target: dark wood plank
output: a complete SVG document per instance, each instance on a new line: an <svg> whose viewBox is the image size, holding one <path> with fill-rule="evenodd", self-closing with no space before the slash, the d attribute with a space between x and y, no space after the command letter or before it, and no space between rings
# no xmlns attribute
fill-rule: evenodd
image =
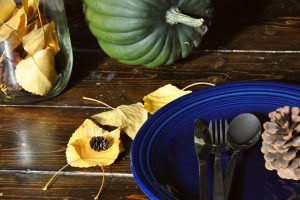
<svg viewBox="0 0 300 200"><path fill-rule="evenodd" d="M66 164L65 150L69 139L74 131L80 126L85 119L96 113L103 111L103 109L79 109L71 108L67 109L61 108L24 108L2 107L0 110L0 116L1 120L0 127L0 170L50 170L57 171ZM131 140L125 135L122 139L125 148L125 152L121 153L115 164L104 168L106 172L110 172L130 174L129 156ZM72 171L81 170L81 169L69 167L69 168L65 170ZM97 168L86 169L86 171L99 171L98 167Z"/></svg>
<svg viewBox="0 0 300 200"><path fill-rule="evenodd" d="M69 167L56 180L49 191L41 191L42 187L56 171L66 164L65 151L66 145L71 135L81 124L84 120L94 114L105 110L103 106L82 100L82 95L98 99L107 103L114 107L123 104L128 104L143 100L143 96L164 85L170 83L183 87L191 83L203 81L219 84L236 81L254 80L281 81L299 84L300 68L300 1L296 0L214 0L215 14L212 27L205 38L201 48L197 49L188 59L180 61L173 65L151 69L139 66L130 66L121 64L105 55L99 49L96 39L90 33L86 25L82 11L82 1L65 0L67 14L74 51L74 69L70 83L66 91L57 97L50 100L34 104L23 105L5 104L0 104L0 199L92 199L99 189L101 175L99 168L80 169ZM125 152L121 154L114 164L105 168L106 182L100 199L132 199L138 200L147 199L138 188L131 174L129 156L131 140L124 136ZM205 87L198 87L194 89L200 89Z"/></svg>
<svg viewBox="0 0 300 200"><path fill-rule="evenodd" d="M130 104L138 101L142 101L143 96L166 84L171 83L183 87L192 83L203 81L219 84L227 82L251 80L266 80L290 82L298 82L300 73L299 69L300 61L300 54L248 53L229 53L207 52L195 52L189 58L171 66L164 66L152 69L139 66L131 66L120 64L115 60L94 52L75 52L74 71L68 89L60 96L50 101L39 103L43 105L78 106L78 105L87 106L96 106L96 104L85 101L82 101L82 96L86 96L98 99L107 103L114 107L123 104ZM200 89L200 87L193 89Z"/></svg>
<svg viewBox="0 0 300 200"><path fill-rule="evenodd" d="M200 49L225 49L230 50L234 49L253 50L300 50L300 1L294 0L214 0L215 14L212 27L205 38L203 44ZM90 33L86 25L82 9L82 1L65 0L66 9L73 47L76 49L99 49L96 39Z"/></svg>
<svg viewBox="0 0 300 200"><path fill-rule="evenodd" d="M57 177L51 187L46 191L41 190L53 174L42 175L44 174L34 174L12 173L7 174L0 172L0 199L29 199L33 200L50 199L71 200L88 199L93 199L99 190L101 179L101 175L93 174L83 176L79 174L69 175L61 175ZM113 177L105 176L104 187L99 199L107 199L105 200L116 199L141 200L146 200L147 198L140 190L135 183L134 179L131 177Z"/></svg>
<svg viewBox="0 0 300 200"><path fill-rule="evenodd" d="M215 17L210 31L204 41L202 48L209 49L226 49L230 50L234 49L251 50L261 50L265 51L272 50L300 50L300 1L288 0L284 1L280 0L224 0L215 1Z"/></svg>

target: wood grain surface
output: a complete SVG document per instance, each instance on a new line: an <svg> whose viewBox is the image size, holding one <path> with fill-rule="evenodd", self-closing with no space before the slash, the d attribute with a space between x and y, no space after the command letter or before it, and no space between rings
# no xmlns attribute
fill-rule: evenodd
<svg viewBox="0 0 300 200"><path fill-rule="evenodd" d="M75 0L64 0L74 53L74 68L70 82L66 90L58 96L52 99L34 104L18 105L2 103L0 109L0 199L92 199L99 189L102 173L99 168L80 169L69 167L55 180L48 191L41 191L42 187L56 171L66 164L65 153L66 145L71 135L81 124L84 120L95 114L108 109L96 103L82 100L83 95L103 101L114 107L123 104L129 104L141 101L145 95L166 84L171 83L179 87L183 87L192 83L203 81L219 84L237 81L259 80L288 82L294 84L300 84L300 0L214 0L215 13L213 23L200 48L196 49L191 56L172 65L159 67L153 69L140 66L131 66L122 64L104 54L100 49L95 38L91 34L86 26L82 9L82 1ZM105 169L105 185L100 199L122 199L143 200L147 198L138 187L134 180L130 167L130 154L131 139L122 135L125 147L125 152L121 154L115 163ZM204 88L204 86L192 88L196 90Z"/></svg>
<svg viewBox="0 0 300 200"><path fill-rule="evenodd" d="M13 200L20 199L26 199L37 200L46 199L69 200L89 199L93 199L97 193L100 186L102 177L100 173L93 173L85 174L81 173L71 174L64 174L56 178L52 186L46 191L41 190L52 174L36 173L21 173L17 172L11 173L4 173L0 172L0 179L1 183L0 192L0 199L9 199ZM116 199L139 200L145 200L148 198L139 191L132 177L105 176L105 183L103 189L104 192L101 194L100 199Z"/></svg>
<svg viewBox="0 0 300 200"><path fill-rule="evenodd" d="M284 51L300 51L300 45L299 37L300 31L300 2L297 0L214 0L214 14L213 23L208 33L204 39L203 45L198 49L223 50L237 50ZM96 39L91 34L88 30L84 20L84 16L82 12L82 5L80 1L76 3L72 0L65 0L70 31L72 35L72 42L74 49L99 49Z"/></svg>
<svg viewBox="0 0 300 200"><path fill-rule="evenodd" d="M103 109L61 108L34 108L30 107L24 108L5 107L1 109L1 113L5 113L5 116L1 116L2 118L0 126L0 170L19 170L23 172L27 170L48 170L57 171L66 164L65 150L69 139L74 131L82 124L84 120L92 115L103 111ZM131 140L123 134L122 139L126 151L120 155L117 161L109 167L105 167L105 172L113 172L130 174L129 155ZM88 168L81 171L99 171L99 169ZM70 167L69 170L75 171L79 169ZM50 114L54 117L49 117Z"/></svg>
<svg viewBox="0 0 300 200"><path fill-rule="evenodd" d="M218 52L206 51L193 52L189 58L180 61L170 66L164 66L152 69L140 66L130 66L121 64L117 61L98 52L85 52L75 51L74 60L74 68L71 80L66 91L61 95L48 101L41 102L36 105L59 106L69 107L72 106L101 106L94 103L82 100L82 96L85 96L101 100L114 107L123 104L128 104L142 100L145 95L166 84L171 83L176 85L181 88L192 83L205 81L219 84L227 82L252 80L279 81L297 83L299 82L300 70L299 66L300 62L299 53L268 53L230 52L222 53ZM195 87L194 90L200 89L205 87Z"/></svg>

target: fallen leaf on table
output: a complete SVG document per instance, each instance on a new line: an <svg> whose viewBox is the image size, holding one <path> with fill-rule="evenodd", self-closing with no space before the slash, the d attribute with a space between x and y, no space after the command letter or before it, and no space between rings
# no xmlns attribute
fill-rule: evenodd
<svg viewBox="0 0 300 200"><path fill-rule="evenodd" d="M126 105L122 105L110 111L100 113L92 116L92 118L93 118L103 125L107 125L116 127L120 127L130 138L134 139L137 133L140 128L144 123L147 120L148 116L147 110L145 110L142 103L135 103L137 104Z"/></svg>
<svg viewBox="0 0 300 200"><path fill-rule="evenodd" d="M53 87L56 83L57 79L57 73L55 69L53 51L48 48L35 53L36 54L21 61L17 64L15 72L17 81L20 86L25 90L34 94L39 95L46 95Z"/></svg>
<svg viewBox="0 0 300 200"><path fill-rule="evenodd" d="M104 166L112 164L118 156L121 151L123 151L122 145L120 139L120 129L118 128L110 132L103 129L98 126L90 119L86 119L83 123L73 134L68 143L66 151L66 155L67 161L71 166L76 167L84 168L96 166ZM98 152L93 149L90 144L92 137L98 137L100 136L108 140L109 142L107 150L103 150Z"/></svg>
<svg viewBox="0 0 300 200"><path fill-rule="evenodd" d="M178 98L187 94L191 93L193 91L187 90L188 91L178 89L178 88L170 84L168 84L147 95L143 98L144 102L144 106L147 111L152 114L154 113L162 107L174 100Z"/></svg>
<svg viewBox="0 0 300 200"><path fill-rule="evenodd" d="M33 55L40 50L44 49L48 47L56 54L60 49L59 47L58 40L55 30L55 26L54 22L50 22L52 23L47 24L40 28L34 29L25 35L22 42L25 50L27 52L31 55Z"/></svg>
<svg viewBox="0 0 300 200"><path fill-rule="evenodd" d="M15 49L21 42L23 36L26 32L27 20L26 15L23 8L19 8L15 14L5 23L0 26L0 42L6 41L10 42L12 50L13 49Z"/></svg>
<svg viewBox="0 0 300 200"><path fill-rule="evenodd" d="M14 11L16 7L16 4L14 0L0 0L0 6L1 10L0 15L0 25L1 25L5 22L12 16Z"/></svg>
<svg viewBox="0 0 300 200"><path fill-rule="evenodd" d="M39 3L41 1L37 0L22 0L22 4L24 8L25 12L28 17L29 18L33 16L38 9Z"/></svg>

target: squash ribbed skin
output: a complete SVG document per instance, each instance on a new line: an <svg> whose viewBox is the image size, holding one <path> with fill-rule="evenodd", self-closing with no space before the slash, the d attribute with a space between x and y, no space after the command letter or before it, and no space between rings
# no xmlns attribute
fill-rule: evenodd
<svg viewBox="0 0 300 200"><path fill-rule="evenodd" d="M173 63L178 59L187 57L201 40L201 36L196 29L180 23L171 25L166 22L166 14L169 9L173 7L177 7L188 15L197 16L197 18L203 18L209 21L211 17L211 9L210 0L84 0L84 11L87 23L91 32L97 39L99 44L105 53L123 63L131 65L142 65L152 67L163 65L168 65Z"/></svg>

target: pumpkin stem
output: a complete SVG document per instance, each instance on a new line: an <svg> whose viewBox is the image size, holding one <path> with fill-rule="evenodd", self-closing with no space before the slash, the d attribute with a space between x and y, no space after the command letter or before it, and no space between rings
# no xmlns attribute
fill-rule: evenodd
<svg viewBox="0 0 300 200"><path fill-rule="evenodd" d="M172 25L179 23L180 23L196 28L200 28L203 24L204 20L203 18L197 19L191 17L187 15L181 13L180 9L176 7L173 7L169 9L166 14L166 22Z"/></svg>

